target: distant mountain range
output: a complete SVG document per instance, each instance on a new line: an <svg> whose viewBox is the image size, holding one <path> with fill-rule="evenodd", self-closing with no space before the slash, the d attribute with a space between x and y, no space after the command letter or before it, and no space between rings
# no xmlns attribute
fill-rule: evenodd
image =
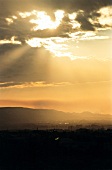
<svg viewBox="0 0 112 170"><path fill-rule="evenodd" d="M47 123L53 123L68 122L81 123L81 124L90 122L91 123L107 123L111 124L112 122L112 115L100 114L93 113L89 112L75 113L69 113L60 111L44 109L36 109L17 107L3 107L1 108L0 109L0 129L3 127L7 127L7 128L12 125L25 124L30 124Z"/></svg>

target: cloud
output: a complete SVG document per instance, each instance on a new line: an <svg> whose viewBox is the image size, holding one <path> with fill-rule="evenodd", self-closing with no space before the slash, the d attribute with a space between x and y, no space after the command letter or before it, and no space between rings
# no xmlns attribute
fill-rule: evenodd
<svg viewBox="0 0 112 170"><path fill-rule="evenodd" d="M5 40L0 40L0 44L21 44L21 42L14 39L17 38L13 36L12 38L11 36L11 40L3 39Z"/></svg>
<svg viewBox="0 0 112 170"><path fill-rule="evenodd" d="M65 0L61 1L57 0L40 0L42 1L38 0L32 0L26 1L28 0L21 1L21 4L19 0L8 0L7 3L3 0L0 0L1 6L2 7L6 8L8 12L9 13L19 10L25 11L26 9L26 3L27 5L27 9L30 10L34 9L34 7L39 10L46 10L44 9L49 10L49 9L53 10L60 9L65 9L65 10L70 12L74 11L78 9L80 9L84 10L88 12L92 11L96 9L98 9L104 6L110 5L111 3L111 1L109 0L99 0L95 1L91 0L84 0L86 1L80 0ZM2 9L1 7L1 13L5 13Z"/></svg>
<svg viewBox="0 0 112 170"><path fill-rule="evenodd" d="M29 88L38 87L36 88L40 87L38 88L42 87L40 88L47 87L53 87L62 86L66 86L73 85L68 82L64 82L54 83L38 82L0 82L0 89L4 89L17 88L21 88L19 89L24 88Z"/></svg>
<svg viewBox="0 0 112 170"><path fill-rule="evenodd" d="M111 13L109 12L111 4L109 0L98 0L97 2L92 0L69 0L71 1L65 0L61 1L53 0L42 1L38 0L21 1L17 0L7 0L9 1L0 0L0 12L1 16L0 29L1 34L0 35L0 80L4 82L10 81L23 82L36 82L40 81L51 82L57 81L55 82L66 82L71 81L73 82L78 81L79 77L89 78L90 80L99 79L95 76L96 70L94 73L94 66L98 72L99 71L103 73L103 65L105 69L105 73L104 79L109 78L110 73L110 65L107 61L105 64L99 63L90 59L90 56L79 54L77 50L79 46L76 41L94 40L98 40L109 39L109 35L104 34L104 31L96 32L100 29L106 29L111 27ZM42 15L46 16L50 23L56 24L56 29L50 29L44 25L45 26L43 30L39 28L44 21L44 17L38 17L40 10ZM64 57L63 58L57 59L52 56ZM90 68L90 75L85 75ZM32 30L35 26L39 29L36 30ZM75 61L70 61L77 58L79 60ZM33 19L34 23L29 22ZM81 67L83 72L81 73L80 69ZM71 48L75 48L74 53L72 51L74 50ZM39 19L40 23L36 23ZM86 60L84 61L80 61L81 59ZM70 60L66 57L72 58ZM72 77L73 74L77 76ZM30 48L32 47L38 47L36 48ZM88 64L91 66L88 68ZM57 77L57 72L59 74ZM74 44L74 46L70 44Z"/></svg>
<svg viewBox="0 0 112 170"><path fill-rule="evenodd" d="M34 31L37 30L53 29L56 29L60 24L64 16L64 11L60 10L56 10L58 11L54 12L55 17L55 21L54 22L52 21L50 16L48 15L47 14L45 11L40 11L38 12L34 11L37 17L37 19L34 19L30 20L30 23L33 23L37 25L33 28Z"/></svg>
<svg viewBox="0 0 112 170"><path fill-rule="evenodd" d="M0 88L1 90L6 89L12 89L16 88L17 89L32 88L40 88L55 87L65 87L63 86L68 87L72 87L76 85L87 84L99 84L103 83L101 84L110 83L111 85L112 81L112 80L108 81L99 81L95 82L97 81L93 82L94 81L88 82L89 81L85 82L78 82L74 83L66 82L56 82L58 83L54 82L49 83L45 82L0 82Z"/></svg>
<svg viewBox="0 0 112 170"><path fill-rule="evenodd" d="M77 20L81 25L81 29L84 30L89 31L87 30L91 31L95 31L94 25L91 24L88 19L88 16L85 15L84 11L80 11L82 12L79 12L76 18L76 22Z"/></svg>
<svg viewBox="0 0 112 170"><path fill-rule="evenodd" d="M97 29L95 30L107 30L112 28L112 19L111 21L112 15L112 11L111 13L112 9L112 6L105 6L107 7L103 7L98 10L99 11L93 12L91 15L94 17L90 17L89 20L92 25L95 25L93 26Z"/></svg>
<svg viewBox="0 0 112 170"><path fill-rule="evenodd" d="M79 31L94 31L103 28L108 29L106 28L111 28L111 14L107 11L109 11L111 5L111 1L109 0L99 0L95 1L91 0L84 0L86 1L80 0L64 0L59 2L59 0L31 0L28 1L26 0L20 2L19 0L7 0L9 1L0 0L0 14L1 18L0 27L0 33L1 31L0 38L1 40L8 39L12 39L10 38L14 36L18 37L18 41L25 43L25 40L30 39L34 37L38 37L42 38L49 37L67 37L69 32L69 34L72 33ZM64 17L61 17L61 12L59 16L58 13L60 10L64 12ZM43 12L44 17L43 18L38 15L40 11ZM49 29L47 25L51 25L51 27L55 29L53 30ZM46 26L44 21L45 17L46 17L47 24ZM73 14L77 15L73 19ZM71 14L72 18L69 18ZM27 3L27 8L26 6Z"/></svg>
<svg viewBox="0 0 112 170"><path fill-rule="evenodd" d="M91 99L90 105L94 108L101 108L103 104L108 103L110 98L111 74L111 70L112 60L110 56L110 48L112 22L111 5L111 0L43 0L0 0L0 75L0 82L1 98L6 99L35 99L35 101L29 101L29 103L22 101L20 102L15 100L15 105L23 105L35 107L46 106L46 108L59 108L66 110L68 108L72 110L77 107L82 109L90 107L88 103ZM72 105L66 106L66 102L63 104L62 102L58 103L57 100L65 100L65 98L73 102ZM110 104L106 104L107 110L109 105ZM6 101L7 106L10 101ZM93 107L93 101L96 102ZM10 105L14 104L13 100ZM87 97L89 100L85 101ZM38 99L43 99L42 101Z"/></svg>

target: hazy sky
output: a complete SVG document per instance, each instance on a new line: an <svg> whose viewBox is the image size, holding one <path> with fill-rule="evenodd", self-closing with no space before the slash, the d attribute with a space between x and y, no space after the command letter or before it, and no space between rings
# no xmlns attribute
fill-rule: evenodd
<svg viewBox="0 0 112 170"><path fill-rule="evenodd" d="M112 100L112 74L111 76L112 68L112 46L112 1L110 0L20 0L0 0L0 106L17 106L39 108L49 108L66 111L77 112L88 111L107 114L107 113L112 114L111 102Z"/></svg>

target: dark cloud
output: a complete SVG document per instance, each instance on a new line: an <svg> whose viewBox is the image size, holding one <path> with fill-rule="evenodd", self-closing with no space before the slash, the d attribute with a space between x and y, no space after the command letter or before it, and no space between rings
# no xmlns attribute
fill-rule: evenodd
<svg viewBox="0 0 112 170"><path fill-rule="evenodd" d="M0 88L15 87L13 86L21 85L23 83L11 82L0 82Z"/></svg>
<svg viewBox="0 0 112 170"><path fill-rule="evenodd" d="M21 2L18 0L7 0L9 1L4 0L0 0L0 17L1 15L0 22L0 39L9 39L13 36L17 36L20 41L24 43L26 38L27 39L33 37L50 37L61 36L59 37L67 36L66 33L75 31L77 30L73 30L69 20L66 16L64 17L62 22L58 29L52 31L47 29L45 30L31 31L31 30L35 24L29 23L30 17L26 18L22 18L18 15L18 11L24 12L26 11L39 10L43 10L47 12L52 18L54 21L55 19L54 14L53 14L55 10L61 9L65 11L66 14L74 12L78 12L78 15L76 19L81 25L81 29L84 30L90 30L94 31L96 26L97 28L101 26L99 24L95 24L93 25L89 22L89 18L96 19L100 14L96 12L102 7L112 5L112 1L108 0L99 0L95 1L91 0L61 0L63 1L55 0L22 0ZM15 15L19 18L18 19L13 21L15 22L9 25L8 26L7 20L6 22L5 18L9 18L14 15ZM83 15L78 11L82 10L83 11ZM34 16L30 16L33 17L34 19Z"/></svg>
<svg viewBox="0 0 112 170"><path fill-rule="evenodd" d="M83 14L84 13L79 13L76 18L76 19L81 25L81 29L84 30L88 31L89 30L90 31L94 31L95 30L94 25L93 25L89 22L88 17Z"/></svg>
<svg viewBox="0 0 112 170"><path fill-rule="evenodd" d="M64 37L68 37L67 33L75 31L72 28L72 24L71 26L70 21L68 17L69 16L66 16L64 17L62 22L58 28L53 30L47 29L43 30L31 31L31 30L35 25L36 27L36 25L29 22L29 17L27 18L20 18L20 17L11 24L9 26L6 21L4 23L6 24L2 24L1 22L0 32L3 34L0 34L0 39L11 39L11 37L16 36L17 38L17 40L21 41L23 44L25 41L25 40L35 37L45 38L52 37L58 37L56 36Z"/></svg>
<svg viewBox="0 0 112 170"><path fill-rule="evenodd" d="M1 34L0 35L0 39L11 39L11 37L16 36L18 37L18 41L19 40L22 42L24 42L27 37L31 36L31 29L34 25L30 23L29 22L29 18L25 18L25 19L20 17L19 16L17 20L14 20L14 22L8 25L8 24L5 19L2 19L2 22L0 24L1 25L0 30Z"/></svg>
<svg viewBox="0 0 112 170"><path fill-rule="evenodd" d="M35 9L44 10L51 10L62 9L67 11L68 12L72 12L80 9L85 11L90 12L94 10L98 9L104 6L111 5L112 3L112 1L110 0L99 0L95 1L91 0L62 0L64 1L56 0L24 0L20 2L19 0L7 0L9 1L4 0L0 0L1 14L2 14L6 15L5 10L6 10L8 15L18 11L27 11Z"/></svg>

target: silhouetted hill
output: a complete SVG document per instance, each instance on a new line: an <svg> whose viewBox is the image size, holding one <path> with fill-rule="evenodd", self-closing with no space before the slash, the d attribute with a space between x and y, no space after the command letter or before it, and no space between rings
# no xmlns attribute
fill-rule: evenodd
<svg viewBox="0 0 112 170"><path fill-rule="evenodd" d="M51 123L68 122L81 123L81 124L90 122L93 123L111 123L112 121L112 117L111 115L97 114L88 112L76 113L67 113L60 111L44 109L36 109L17 107L2 107L4 108L0 108L0 127L7 127L7 129L10 125L25 124L29 124L46 123Z"/></svg>
<svg viewBox="0 0 112 170"><path fill-rule="evenodd" d="M14 122L15 123L31 123L44 122L42 123L46 122L63 121L67 120L68 118L68 113L66 113L59 111L44 109L32 109L28 108L14 107L7 107L5 108L0 108L0 124L4 123L5 124Z"/></svg>

